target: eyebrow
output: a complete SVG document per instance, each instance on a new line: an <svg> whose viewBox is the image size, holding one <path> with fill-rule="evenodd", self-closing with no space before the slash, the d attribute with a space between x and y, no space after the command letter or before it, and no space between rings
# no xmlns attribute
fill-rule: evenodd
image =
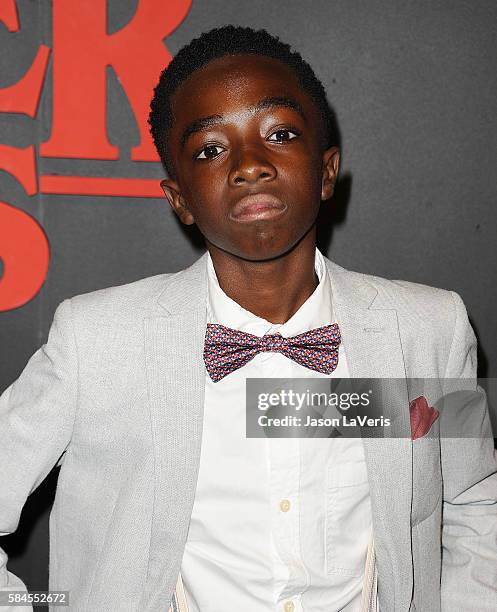
<svg viewBox="0 0 497 612"><path fill-rule="evenodd" d="M289 97L282 96L278 97L267 97L262 99L255 104L248 107L248 110L255 114L263 110L283 107L293 109L307 122L307 119L300 103ZM181 147L183 147L190 136L205 129L222 123L224 119L223 115L217 114L197 119L188 124L181 136Z"/></svg>

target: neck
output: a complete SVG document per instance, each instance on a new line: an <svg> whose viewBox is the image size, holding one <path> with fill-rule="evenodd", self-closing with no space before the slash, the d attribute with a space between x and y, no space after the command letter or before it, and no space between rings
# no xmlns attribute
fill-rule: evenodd
<svg viewBox="0 0 497 612"><path fill-rule="evenodd" d="M319 282L315 270L315 231L311 231L292 249L280 257L265 261L248 261L221 250L208 242L208 248L220 287L232 299L246 310L274 324L286 323L315 290Z"/></svg>

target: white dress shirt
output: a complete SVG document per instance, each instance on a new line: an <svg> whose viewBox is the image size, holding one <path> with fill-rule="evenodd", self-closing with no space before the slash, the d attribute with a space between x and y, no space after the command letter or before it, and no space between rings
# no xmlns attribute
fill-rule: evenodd
<svg viewBox="0 0 497 612"><path fill-rule="evenodd" d="M349 377L344 348L340 345L338 368L330 375L310 370L279 353L265 351L215 384L206 372L203 431L199 473L193 509L181 570L190 612L272 612L277 611L358 612L360 605L367 548L371 535L371 508L363 444L361 438L246 438L245 378ZM276 333L289 337L333 322L332 290L327 267L320 251L316 249L315 268L319 281L317 288L293 316L284 324L273 324L246 310L226 295L220 287L209 255L208 261L207 320L259 336Z"/></svg>

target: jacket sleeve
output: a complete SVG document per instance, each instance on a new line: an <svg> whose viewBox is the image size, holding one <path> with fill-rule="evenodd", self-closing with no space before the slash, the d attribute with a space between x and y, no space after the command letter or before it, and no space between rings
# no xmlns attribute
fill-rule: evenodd
<svg viewBox="0 0 497 612"><path fill-rule="evenodd" d="M454 301L455 313L454 333L445 375L446 379L458 379L462 388L479 391L480 400L469 404L472 413L465 416L471 435L465 438L441 437L441 452L443 487L441 607L442 612L477 610L481 612L495 612L497 605L497 463L492 436L492 432L485 392L477 385L476 372L477 364L475 335L470 325L464 304L457 292L451 292Z"/></svg>
<svg viewBox="0 0 497 612"><path fill-rule="evenodd" d="M27 497L37 488L61 457L70 441L78 398L77 382L78 378L78 360L71 313L71 303L66 299L56 310L47 341L31 358L20 376L0 397L0 535L7 535L17 529L21 512ZM26 590L24 583L16 576L7 570L7 555L0 547L0 591ZM2 608L7 612L16 612L33 609L29 606Z"/></svg>

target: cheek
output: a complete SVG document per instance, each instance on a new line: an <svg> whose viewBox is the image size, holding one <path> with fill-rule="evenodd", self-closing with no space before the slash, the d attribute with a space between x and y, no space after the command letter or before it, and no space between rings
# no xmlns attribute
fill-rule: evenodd
<svg viewBox="0 0 497 612"><path fill-rule="evenodd" d="M321 159L317 160L307 158L300 160L298 164L295 164L287 168L284 175L286 183L291 186L292 193L300 200L302 199L319 204L321 199L321 187L322 183L321 164Z"/></svg>
<svg viewBox="0 0 497 612"><path fill-rule="evenodd" d="M218 187L219 183L211 177L209 180L201 178L195 177L195 180L190 181L182 190L183 195L188 207L198 222L208 223L216 217L219 218L223 213L219 203L222 202L222 190Z"/></svg>

